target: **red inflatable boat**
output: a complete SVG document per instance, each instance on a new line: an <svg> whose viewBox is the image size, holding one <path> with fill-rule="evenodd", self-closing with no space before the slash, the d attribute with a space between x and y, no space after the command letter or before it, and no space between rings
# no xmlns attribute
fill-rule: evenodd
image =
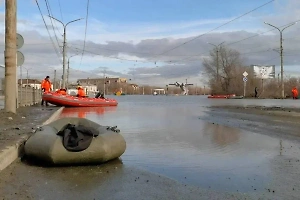
<svg viewBox="0 0 300 200"><path fill-rule="evenodd" d="M68 95L61 95L63 94L48 92L50 93L44 93L42 97L43 100L55 105L59 106L72 107L92 107L111 106L117 106L118 104L118 102L114 99L107 99L109 98L102 99L100 98L76 97Z"/></svg>
<svg viewBox="0 0 300 200"><path fill-rule="evenodd" d="M230 95L211 95L207 97L210 98L217 98L226 99L231 97L235 97L237 95L233 94L228 94Z"/></svg>

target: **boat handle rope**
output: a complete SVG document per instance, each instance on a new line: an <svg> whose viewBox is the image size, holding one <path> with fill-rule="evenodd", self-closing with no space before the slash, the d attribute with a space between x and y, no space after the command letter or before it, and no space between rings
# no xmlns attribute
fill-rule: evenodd
<svg viewBox="0 0 300 200"><path fill-rule="evenodd" d="M107 128L107 130L111 130L111 131L119 133L120 131L121 130L117 129L117 126L107 126L106 130Z"/></svg>
<svg viewBox="0 0 300 200"><path fill-rule="evenodd" d="M31 129L33 129L32 132L33 133L35 133L39 131L43 131L44 130L43 127L37 126L39 127L33 128Z"/></svg>

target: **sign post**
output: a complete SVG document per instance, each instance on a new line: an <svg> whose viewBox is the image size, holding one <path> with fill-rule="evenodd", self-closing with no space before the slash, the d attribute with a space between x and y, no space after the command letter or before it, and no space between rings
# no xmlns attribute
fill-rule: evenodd
<svg viewBox="0 0 300 200"><path fill-rule="evenodd" d="M19 67L20 65L20 77L21 81L20 94L20 100L19 97L19 93L18 80L18 76L16 79L16 93L17 104L16 102L17 109L22 103L22 66L24 62L24 56L21 51L17 51L16 58L16 71L18 66ZM24 44L24 40L23 36L17 33L17 44L16 42L17 49L20 49Z"/></svg>
<svg viewBox="0 0 300 200"><path fill-rule="evenodd" d="M243 95L245 98L246 94L246 85L248 73L246 71L241 75L245 76L243 77L244 87L244 93Z"/></svg>

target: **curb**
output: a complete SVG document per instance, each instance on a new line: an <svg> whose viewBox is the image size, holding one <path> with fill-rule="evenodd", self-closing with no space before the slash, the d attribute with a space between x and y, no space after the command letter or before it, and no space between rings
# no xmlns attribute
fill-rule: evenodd
<svg viewBox="0 0 300 200"><path fill-rule="evenodd" d="M0 153L0 172L7 167L14 161L19 157L22 157L24 154L24 145L26 141L30 136L30 134L26 134L20 138L16 143L16 144L9 146L4 150L1 152ZM56 119L61 113L63 111L64 107L61 107L50 116L50 118L45 121L42 125L43 126L50 123Z"/></svg>

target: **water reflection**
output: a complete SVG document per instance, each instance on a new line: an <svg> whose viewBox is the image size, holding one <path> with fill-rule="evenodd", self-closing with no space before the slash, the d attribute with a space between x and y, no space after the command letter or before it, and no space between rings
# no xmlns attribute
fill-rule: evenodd
<svg viewBox="0 0 300 200"><path fill-rule="evenodd" d="M204 126L205 131L205 135L210 136L212 140L212 142L216 144L217 146L221 146L225 147L226 146L231 145L238 142L240 138L240 130L238 129L233 129L229 127L223 126L207 123L205 123Z"/></svg>
<svg viewBox="0 0 300 200"><path fill-rule="evenodd" d="M283 146L290 145L290 141L283 140L281 143L278 138L215 124L210 123L199 119L199 116L204 115L206 110L205 106L211 106L212 102L216 103L218 101L197 97L187 97L145 96L127 97L125 96L121 98L117 97L119 102L118 108L108 115L103 113L110 112L105 109L98 113L92 110L96 108L90 108L91 115L86 115L87 118L102 124L117 125L125 139L127 144L126 152L122 155L123 165L131 165L168 176L185 183L199 185L203 187L223 190L240 191L253 191L252 186L255 184L257 191L262 190L274 177L269 175L274 168L270 166L272 160L280 154L289 154ZM85 108L80 108L72 110L73 115L78 115L80 110ZM257 104L261 103L267 105L268 101L258 100ZM237 100L241 104L250 104L245 101ZM224 119L220 116L218 120L227 120L224 114ZM275 104L279 104L284 101L277 100ZM233 102L230 100L222 100L222 102ZM212 116L212 121L217 119ZM300 149L295 149L298 154ZM65 113L69 111L66 109Z"/></svg>
<svg viewBox="0 0 300 200"><path fill-rule="evenodd" d="M64 108L60 116L61 118L64 117L73 117L86 118L87 116L87 114L94 113L92 114L102 115L107 112L114 112L116 111L116 107L112 106L113 107L80 107L68 108Z"/></svg>

